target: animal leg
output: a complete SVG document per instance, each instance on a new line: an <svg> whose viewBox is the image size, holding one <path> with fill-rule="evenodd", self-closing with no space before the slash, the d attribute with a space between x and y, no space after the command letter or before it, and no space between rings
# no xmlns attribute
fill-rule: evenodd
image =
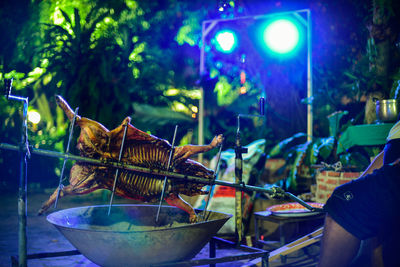
<svg viewBox="0 0 400 267"><path fill-rule="evenodd" d="M122 122L118 127L114 129L109 132L110 139L115 140L122 140L125 129L125 125L128 124L127 134L126 135L126 139L130 140L129 139L137 141L153 141L157 139L159 139L158 138L142 131L136 128L131 124L130 125L131 119L128 115Z"/></svg>
<svg viewBox="0 0 400 267"><path fill-rule="evenodd" d="M79 165L75 165L71 170L71 174L70 185L63 187L60 191L59 198L69 195L80 195L87 194L95 190L104 188L98 184L95 179L95 173L87 173L88 167ZM38 212L38 216L42 214L51 207L56 200L58 191L58 187L49 198L42 206ZM80 174L78 179L77 173ZM85 176L80 175L85 173Z"/></svg>
<svg viewBox="0 0 400 267"><path fill-rule="evenodd" d="M212 141L209 145L187 145L175 148L175 159L186 159L193 155L206 152L216 147L222 143L224 138L222 134L215 136Z"/></svg>
<svg viewBox="0 0 400 267"><path fill-rule="evenodd" d="M72 121L75 113L70 107L68 104L61 96L57 95L56 96L56 102L59 107L64 111L70 121ZM76 117L76 122L78 123L81 119L81 118L78 114Z"/></svg>
<svg viewBox="0 0 400 267"><path fill-rule="evenodd" d="M42 206L38 212L38 215L41 215L51 207L56 200L58 192L58 187L49 198ZM60 198L67 195L71 192L71 185L67 185L69 186L63 187L60 191L59 198Z"/></svg>
<svg viewBox="0 0 400 267"><path fill-rule="evenodd" d="M178 207L179 208L182 210L183 210L189 214L189 219L190 223L195 223L197 219L196 216L196 214L192 206L182 199L179 195L172 193L167 197L165 199L169 205Z"/></svg>

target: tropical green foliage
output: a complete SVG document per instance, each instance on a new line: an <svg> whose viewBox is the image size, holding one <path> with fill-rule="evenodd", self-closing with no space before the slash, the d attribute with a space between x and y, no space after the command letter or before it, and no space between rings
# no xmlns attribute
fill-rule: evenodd
<svg viewBox="0 0 400 267"><path fill-rule="evenodd" d="M138 118L145 117L140 111L139 105L143 104L160 106L159 114L165 115L157 122L174 123L171 114L193 126L195 121L191 116L180 111L172 112L168 107L177 106L176 101L163 94L170 88L192 89L195 73L191 70L187 76L180 74L186 69L191 69L190 62L185 62L185 57L180 56L174 38L170 33L176 30L182 19L177 13L182 6L173 3L172 8L166 10L166 3L160 5L151 2L141 3L134 1L100 1L49 1L25 3L25 1L19 2L28 15L21 29L22 34L18 36L15 49L7 46L8 54L4 53L1 62L1 79L14 77L12 94L22 96L28 96L30 100L30 108L38 111L41 115L41 121L38 125L29 124L29 140L31 145L46 149L65 150L67 123L60 109L56 108L53 95L60 94L68 101L73 109L79 106L79 114L96 119L110 128L115 127L125 116L134 114L134 107L138 108ZM1 102L0 117L2 122L1 141L14 144L19 142L18 129L20 122L18 103L7 103L2 97ZM199 100L190 94L180 94L178 102L188 109ZM155 124L153 128L145 126L144 130L155 131L161 124ZM157 112L157 108L151 112L145 114L152 117ZM149 126L145 119L138 125ZM165 139L170 137L169 131L161 131L160 134L168 133ZM15 171L14 177L18 168L8 168ZM17 56L12 59L11 54Z"/></svg>
<svg viewBox="0 0 400 267"><path fill-rule="evenodd" d="M0 3L0 29L2 33L0 45L0 80L14 77L13 95L29 97L30 109L37 110L41 116L39 124L29 124L29 142L36 147L64 152L69 124L54 102L54 94L60 94L68 101L73 109L79 107L79 114L97 120L110 129L115 127L127 116L132 116L134 126L171 141L173 125L179 124L178 140L183 144L189 142L196 143L200 92L199 87L204 86L205 110L205 142L209 141L217 133L224 133L226 140L224 147L234 147L238 114L257 114L257 99L266 84L268 88L267 98L294 99L295 105L289 107L278 102L267 107L268 114L266 118L242 119L241 124L241 135L243 146L256 139L267 138L267 149L277 141L293 134L293 130L305 124L300 120L293 120L291 116L305 106L299 101L303 97L296 89L304 77L304 72L298 71L293 85L286 77L294 70L282 68L278 64L267 66L258 62L245 65L248 77L244 85L248 92L239 95L241 85L239 73L244 69L234 64L229 72L224 72L221 67L216 66L208 70L213 81L206 87L199 77L199 59L202 33L201 24L205 19L226 18L307 8L312 8L314 24L313 60L314 68L314 98L306 101L313 101L315 122L314 132L316 137L328 135L326 116L339 109L343 95L361 99L364 91L374 88L377 75L382 72L371 72L369 64L371 58L377 67L385 65L377 57L381 51L378 40L370 40L367 52L365 48L370 33L364 23L371 20L371 4L352 0L344 0L328 2L303 0L296 4L289 1L279 1L279 6L275 2L229 1L220 12L217 2L212 0L202 1L163 0L153 1L118 0L69 0L53 1L7 0ZM20 141L21 104L0 99L0 141L15 144ZM291 153L282 147L276 155L282 152L290 158L295 166L305 161L311 164L320 158L328 157L331 140L322 138L309 143L304 142L298 143L298 151ZM397 1L374 1L385 8L375 14L389 17L391 22L399 10ZM393 56L387 76L379 76L398 82L397 58ZM7 174L1 177L11 176L16 177L18 168L7 166ZM1 164L17 164L8 159L2 151L0 157ZM59 162L55 162L50 168L59 174ZM400 86L393 82L392 91L393 96ZM289 131L285 125L296 125ZM391 32L396 36L396 27L392 27ZM274 82L269 78L276 75L278 79ZM293 60L292 65L303 64ZM292 89L283 91L282 86ZM281 110L290 112L280 115Z"/></svg>
<svg viewBox="0 0 400 267"><path fill-rule="evenodd" d="M283 140L277 144L269 151L268 158L283 158L286 162L284 168L288 170L286 178L277 182L277 185L289 190L294 191L298 191L298 186L297 182L299 174L298 171L303 166L311 166L321 162L332 158L334 149L335 141L334 137L318 138L313 139L313 141L307 141L307 135L304 133L298 133L288 138ZM312 176L312 173L307 174Z"/></svg>
<svg viewBox="0 0 400 267"><path fill-rule="evenodd" d="M199 93L198 86L198 47L201 35L201 22L207 13L202 1L188 3L184 1L58 1L27 1L21 0L3 8L1 14L10 19L9 27L19 18L11 16L13 9L22 8L24 12L24 20L19 26L19 36L12 27L4 28L5 35L13 34L14 38L9 45L1 47L0 78L14 78L12 94L29 97L30 109L38 111L42 120L37 124L29 123L29 143L38 148L65 151L68 123L54 101L54 94L62 95L74 109L79 106L79 114L99 121L109 128L113 128L121 122L125 116L133 116L133 125L167 139L172 139L172 128L174 124L180 124L178 139L183 142L196 142ZM0 120L6 122L1 125L1 141L14 144L19 143L18 129L21 123L19 104L9 102L1 98ZM206 142L215 135L206 126ZM54 174L59 174L58 166L56 162ZM18 169L16 166L7 169L15 170L14 177ZM206 116L206 125L212 124Z"/></svg>

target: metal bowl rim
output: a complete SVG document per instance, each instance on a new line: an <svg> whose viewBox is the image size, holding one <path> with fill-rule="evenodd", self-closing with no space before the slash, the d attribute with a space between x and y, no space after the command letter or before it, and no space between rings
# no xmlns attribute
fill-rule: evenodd
<svg viewBox="0 0 400 267"><path fill-rule="evenodd" d="M395 103L399 102L399 99L383 99L381 100L377 100L376 104L377 102L377 104L381 103L385 104L386 103Z"/></svg>
<svg viewBox="0 0 400 267"><path fill-rule="evenodd" d="M68 227L62 224L57 223L53 221L49 217L53 216L57 213L68 210L75 210L85 208L97 208L108 207L108 205L95 205L93 206L82 206L59 210L47 215L46 218L48 222L58 227L61 227L67 229L72 229L85 232L94 232L117 233L140 233L160 231L165 231L182 228L187 228L192 227L195 225L200 225L208 223L214 221L225 220L229 220L233 215L227 213L216 211L211 210L207 210L207 212L212 212L228 216L225 218L205 221L199 222L192 224L188 223L187 225L157 229L149 230L138 231L130 230L106 230L88 229L84 229L77 227ZM133 207L159 207L156 205L152 205L130 204L117 204L112 207L124 207L128 206ZM167 206L160 206L163 208L167 208L178 209L177 207ZM203 210L195 209L197 211L201 211Z"/></svg>

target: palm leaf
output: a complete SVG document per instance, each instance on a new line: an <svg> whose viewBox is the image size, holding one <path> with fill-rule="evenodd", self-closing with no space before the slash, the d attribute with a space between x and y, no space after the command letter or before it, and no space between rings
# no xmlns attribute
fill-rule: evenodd
<svg viewBox="0 0 400 267"><path fill-rule="evenodd" d="M51 24L45 23L42 24L50 28L49 34L53 33L62 35L63 34L68 36L68 39L72 39L72 37L70 33L65 29L62 26L58 25Z"/></svg>
<svg viewBox="0 0 400 267"><path fill-rule="evenodd" d="M317 150L313 153L318 153L321 158L325 160L330 156L332 152L335 145L336 140L335 139L332 135L331 137L323 138L320 139L320 143L317 148Z"/></svg>
<svg viewBox="0 0 400 267"><path fill-rule="evenodd" d="M179 122L193 122L192 118L182 113L173 111L168 107L155 107L150 105L135 103L133 103L133 107L135 111L133 117L141 121L142 123L152 125L163 126L167 124Z"/></svg>
<svg viewBox="0 0 400 267"><path fill-rule="evenodd" d="M271 149L269 153L269 157L283 156L281 155L289 148L293 147L293 145L302 141L307 137L307 134L303 133L297 133L291 137L283 140L283 141L280 142Z"/></svg>
<svg viewBox="0 0 400 267"><path fill-rule="evenodd" d="M290 188L293 190L297 190L297 182L296 178L297 178L298 169L302 163L304 158L306 157L308 149L311 147L312 143L313 142L309 141L305 143L297 146L295 150L295 153L291 154L293 155L293 162L289 170L289 172L288 176L286 180L286 188Z"/></svg>
<svg viewBox="0 0 400 267"><path fill-rule="evenodd" d="M74 8L75 21L75 25L73 26L73 30L75 34L75 35L79 40L80 38L81 32L81 28L80 19L79 10L76 8Z"/></svg>
<svg viewBox="0 0 400 267"><path fill-rule="evenodd" d="M72 26L72 23L70 18L66 12L64 10L60 9L59 9L63 16L67 22L68 23Z"/></svg>

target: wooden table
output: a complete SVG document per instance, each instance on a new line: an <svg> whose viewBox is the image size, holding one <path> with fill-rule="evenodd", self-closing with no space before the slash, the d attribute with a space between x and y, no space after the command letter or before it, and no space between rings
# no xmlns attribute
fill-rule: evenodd
<svg viewBox="0 0 400 267"><path fill-rule="evenodd" d="M317 213L310 215L310 214L291 216L278 216L274 215L269 211L254 212L255 220L255 236L256 242L260 245L269 245L268 242L261 239L260 230L260 226L262 221L267 221L279 224L278 225L280 241L279 239L280 247L284 246L288 242L283 231L283 225L287 223L297 223L314 220L321 220L321 226L323 223L323 219L326 215L323 213ZM286 261L286 257L282 255L281 260L283 264Z"/></svg>

